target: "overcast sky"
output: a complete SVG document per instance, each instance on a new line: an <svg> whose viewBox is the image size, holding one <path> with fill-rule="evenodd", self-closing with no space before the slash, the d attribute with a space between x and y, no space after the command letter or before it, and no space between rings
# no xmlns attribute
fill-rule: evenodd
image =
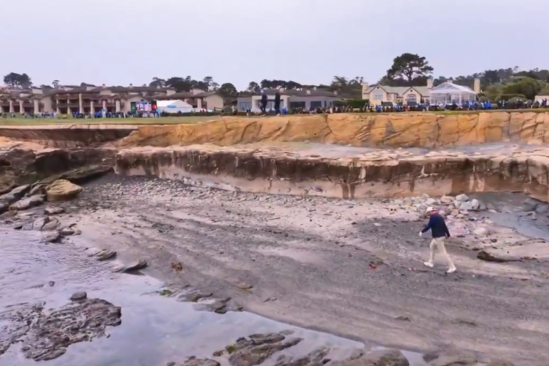
<svg viewBox="0 0 549 366"><path fill-rule="evenodd" d="M549 0L394 0L390 1L370 0L151 0L0 0L2 11L0 73L16 72L29 74L35 85L49 84L57 78L63 84L77 84L84 82L95 84L120 85L149 83L153 77L190 76L197 79L212 75L217 83L232 82L239 89L245 89L249 82L277 78L311 84L329 83L334 75L351 77L362 76L371 83L376 82L390 66L394 57L404 52L417 53L426 57L435 70L434 75L455 76L482 71L486 69L518 66L522 69L535 68L549 68Z"/></svg>

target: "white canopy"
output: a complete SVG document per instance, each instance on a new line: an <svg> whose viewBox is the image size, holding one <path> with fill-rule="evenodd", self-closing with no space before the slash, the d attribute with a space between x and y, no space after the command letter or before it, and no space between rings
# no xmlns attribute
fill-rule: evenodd
<svg viewBox="0 0 549 366"><path fill-rule="evenodd" d="M193 107L189 104L183 101L179 100L162 100L157 102L157 109L159 112L174 113L189 113L193 112Z"/></svg>
<svg viewBox="0 0 549 366"><path fill-rule="evenodd" d="M430 89L430 100L431 104L436 104L461 103L469 101L476 101L476 94L472 89L465 86L454 84L450 82L445 82L435 87Z"/></svg>
<svg viewBox="0 0 549 366"><path fill-rule="evenodd" d="M472 89L465 86L463 86L455 84L449 82L445 82L441 84L431 89L430 88L430 93L433 94L476 94Z"/></svg>

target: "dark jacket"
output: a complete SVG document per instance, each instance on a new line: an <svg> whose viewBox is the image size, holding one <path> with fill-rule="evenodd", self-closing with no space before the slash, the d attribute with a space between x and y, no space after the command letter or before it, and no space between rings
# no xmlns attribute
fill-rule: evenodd
<svg viewBox="0 0 549 366"><path fill-rule="evenodd" d="M281 103L281 97L280 93L276 92L274 100L275 108L277 108L278 109Z"/></svg>
<svg viewBox="0 0 549 366"><path fill-rule="evenodd" d="M445 237L450 237L450 234L445 222L444 218L439 214L431 215L428 223L422 231L424 233L431 229L433 239L434 238Z"/></svg>

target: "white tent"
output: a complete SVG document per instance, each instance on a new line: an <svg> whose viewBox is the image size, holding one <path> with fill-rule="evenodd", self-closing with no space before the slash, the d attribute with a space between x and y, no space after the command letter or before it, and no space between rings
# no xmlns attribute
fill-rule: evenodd
<svg viewBox="0 0 549 366"><path fill-rule="evenodd" d="M436 105L443 105L456 103L457 104L461 104L470 101L476 101L477 95L472 89L467 87L451 83L452 82L445 82L431 89L430 90L430 103Z"/></svg>
<svg viewBox="0 0 549 366"><path fill-rule="evenodd" d="M193 112L193 107L189 104L183 101L179 100L163 100L157 102L157 109L160 113L165 112L170 114L181 113L189 113Z"/></svg>

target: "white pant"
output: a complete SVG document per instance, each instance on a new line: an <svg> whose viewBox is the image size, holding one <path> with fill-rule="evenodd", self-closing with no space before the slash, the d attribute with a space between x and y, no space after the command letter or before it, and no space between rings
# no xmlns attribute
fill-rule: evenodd
<svg viewBox="0 0 549 366"><path fill-rule="evenodd" d="M435 253L436 247L438 247L439 252L444 256L448 263L450 269L451 268L455 268L454 262L452 260L448 254L445 247L445 237L441 237L437 238L433 238L433 239L430 244L430 254L429 261L430 263L434 263Z"/></svg>

